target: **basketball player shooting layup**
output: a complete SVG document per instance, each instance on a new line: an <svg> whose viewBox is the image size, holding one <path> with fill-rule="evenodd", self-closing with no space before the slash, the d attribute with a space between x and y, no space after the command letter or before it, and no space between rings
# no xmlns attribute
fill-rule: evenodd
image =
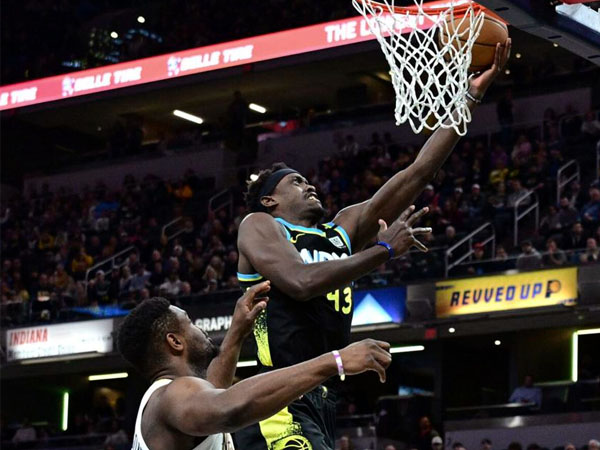
<svg viewBox="0 0 600 450"><path fill-rule="evenodd" d="M234 450L231 438L228 433L271 416L295 399L312 390L329 378L338 374L340 365L335 356L329 353L297 365L247 379L231 387L242 343L251 330L256 317L266 306L269 299L265 297L271 286L268 281L252 286L237 302L231 326L221 346L217 348L204 332L193 324L185 311L171 305L165 298L155 298L144 301L127 316L119 330L118 345L120 353L146 377L153 382L141 401L135 426L133 450ZM380 379L385 380L385 370L391 362L388 343L366 339L340 350L337 359L342 358L344 362L343 369L349 376L371 370L378 372Z"/></svg>
<svg viewBox="0 0 600 450"><path fill-rule="evenodd" d="M239 255L238 276L243 288L264 280L270 280L273 287L267 309L258 316L254 330L260 364L263 371L290 366L346 346L349 342L353 304L351 283L393 257L398 256L413 246L423 251L428 250L415 238L432 230L424 228L411 228L427 209L414 213L411 204L435 175L451 152L459 138L454 130L439 128L428 140L413 163L386 182L370 200L345 208L330 223L320 224L325 212L315 190L302 175L282 164L261 172L255 181L249 182L246 200L252 213L240 225L238 240ZM334 448L335 404L331 382L300 398L274 416L235 434L236 445L242 450L265 450L300 449L328 450ZM497 44L493 66L471 81L467 96L468 106L472 110L501 71L509 57L511 42L508 38L503 45ZM365 249L373 241L377 244ZM340 366L345 363L342 355Z"/></svg>

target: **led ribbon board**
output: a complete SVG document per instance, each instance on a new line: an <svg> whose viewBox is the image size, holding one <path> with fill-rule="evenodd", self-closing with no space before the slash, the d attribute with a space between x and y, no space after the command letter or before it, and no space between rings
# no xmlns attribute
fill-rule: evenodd
<svg viewBox="0 0 600 450"><path fill-rule="evenodd" d="M448 280L436 283L436 313L438 318L469 314L482 313L537 307L560 305L574 305L578 297L577 280L577 268L560 269L530 272L508 275L503 275L487 277L478 277L466 279Z"/></svg>
<svg viewBox="0 0 600 450"><path fill-rule="evenodd" d="M357 17L334 21L213 45L122 63L4 86L0 88L0 110L10 109L38 104L164 80L289 56L332 48L375 39L371 32L365 19L358 15ZM421 29L427 29L433 25L433 21L427 19L414 25ZM428 3L429 5L448 4L444 0Z"/></svg>

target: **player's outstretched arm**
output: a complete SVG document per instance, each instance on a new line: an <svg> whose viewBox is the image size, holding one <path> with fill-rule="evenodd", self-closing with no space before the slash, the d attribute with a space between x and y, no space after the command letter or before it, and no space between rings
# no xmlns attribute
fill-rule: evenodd
<svg viewBox="0 0 600 450"><path fill-rule="evenodd" d="M214 386L218 388L225 388L230 387L235 373L240 352L245 339L251 333L254 322L259 313L266 308L267 303L269 299L266 295L270 289L270 281L266 281L250 287L237 301L233 316L231 325L222 342L219 355L211 362L207 370L207 380Z"/></svg>
<svg viewBox="0 0 600 450"><path fill-rule="evenodd" d="M371 199L360 204L351 206L339 212L334 221L345 229L351 238L353 248L359 250L374 238L378 229L378 220L382 219L388 222L395 220L399 213L413 203L424 188L434 177L449 156L460 137L453 129L438 128L427 141L412 164L395 175L379 189ZM487 70L477 77L471 80L469 92L474 98L481 99L496 77L501 72L509 57L511 42L510 37L503 46L497 45L494 64ZM468 105L471 110L477 105L469 100Z"/></svg>
<svg viewBox="0 0 600 450"><path fill-rule="evenodd" d="M309 264L305 264L297 250L284 236L281 226L267 213L254 213L245 218L240 227L238 235L238 246L240 257L248 260L254 269L277 288L296 300L307 300L339 288L368 273L389 259L391 254L383 246L375 246L346 258ZM387 242L393 249L395 256L399 256L414 246L426 251L425 247L416 240L415 236L431 232L430 228L412 228L417 220L428 211L422 210L413 214L414 208L408 208L388 229L387 224L380 225L379 240Z"/></svg>
<svg viewBox="0 0 600 450"><path fill-rule="evenodd" d="M232 432L273 415L302 395L312 390L329 378L338 374L338 369L334 356L329 353L300 364L266 373L241 381L227 390L217 389L208 382L199 378L187 377L178 378L166 387L158 401L160 402L161 420L167 425L187 435L202 436L225 432ZM360 374L366 371L376 371L379 375L381 382L385 382L385 370L391 362L388 343L369 339L351 345L339 351L342 361L345 374L350 375Z"/></svg>

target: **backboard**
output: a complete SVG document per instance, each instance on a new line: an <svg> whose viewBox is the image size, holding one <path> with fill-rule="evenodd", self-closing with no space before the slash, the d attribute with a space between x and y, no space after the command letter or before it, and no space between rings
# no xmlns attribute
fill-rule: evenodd
<svg viewBox="0 0 600 450"><path fill-rule="evenodd" d="M479 3L493 11L513 26L531 34L538 36L554 43L600 66L600 1L580 0L478 0Z"/></svg>

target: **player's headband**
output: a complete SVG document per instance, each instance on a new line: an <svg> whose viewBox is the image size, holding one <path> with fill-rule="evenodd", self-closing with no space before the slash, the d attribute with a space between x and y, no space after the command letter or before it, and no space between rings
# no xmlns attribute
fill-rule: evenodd
<svg viewBox="0 0 600 450"><path fill-rule="evenodd" d="M286 176L293 173L300 173L294 169L288 168L284 168L276 171L271 174L265 183L262 189L261 189L259 198L269 195L273 192L275 188L282 179Z"/></svg>

